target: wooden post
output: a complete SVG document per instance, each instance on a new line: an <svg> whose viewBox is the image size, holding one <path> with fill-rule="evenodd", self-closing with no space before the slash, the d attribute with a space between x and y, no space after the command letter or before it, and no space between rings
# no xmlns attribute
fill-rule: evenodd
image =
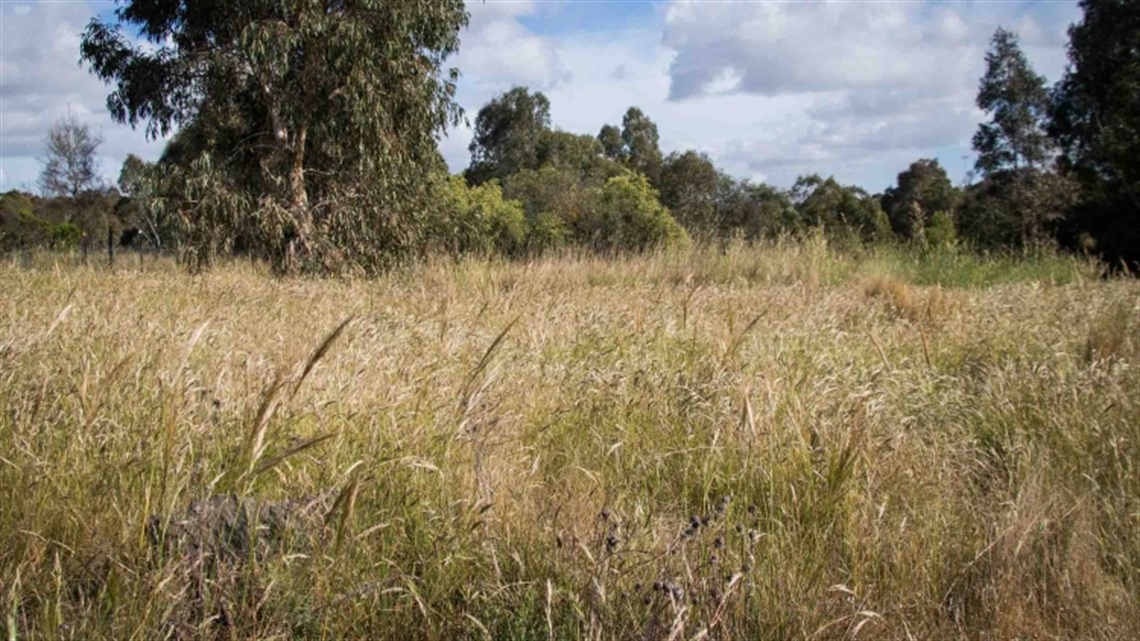
<svg viewBox="0 0 1140 641"><path fill-rule="evenodd" d="M108 223L107 238L107 246L108 252L109 266L113 267L114 257L113 229L110 223Z"/></svg>

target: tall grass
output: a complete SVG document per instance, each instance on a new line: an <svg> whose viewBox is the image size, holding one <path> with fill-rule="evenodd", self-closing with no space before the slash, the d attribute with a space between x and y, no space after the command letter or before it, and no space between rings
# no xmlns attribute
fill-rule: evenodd
<svg viewBox="0 0 1140 641"><path fill-rule="evenodd" d="M1130 280L1101 280L1091 265L1055 256L979 259L960 254L926 258L896 250L838 252L818 241L607 260L571 255L525 263L430 261L378 280L272 280L257 266L238 262L192 277L161 261L108 269L45 256L0 264L0 610L9 638L80 639L182 638L561 639L1140 638L1140 285ZM216 520L187 535L212 505L273 514L292 499L314 515L271 547L266 523L239 544Z"/></svg>

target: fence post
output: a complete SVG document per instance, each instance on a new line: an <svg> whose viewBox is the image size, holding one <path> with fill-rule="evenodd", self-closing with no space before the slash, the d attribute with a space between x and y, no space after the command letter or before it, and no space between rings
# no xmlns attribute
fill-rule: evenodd
<svg viewBox="0 0 1140 641"><path fill-rule="evenodd" d="M110 223L108 223L107 238L107 243L109 266L113 267L114 257L113 230Z"/></svg>

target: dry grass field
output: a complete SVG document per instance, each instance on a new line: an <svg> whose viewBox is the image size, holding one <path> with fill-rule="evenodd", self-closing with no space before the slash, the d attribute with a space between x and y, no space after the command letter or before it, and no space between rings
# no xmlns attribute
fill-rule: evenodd
<svg viewBox="0 0 1140 641"><path fill-rule="evenodd" d="M954 254L923 257L901 250L842 252L809 242L605 260L570 256L525 263L438 261L372 280L280 280L243 261L192 276L163 261L80 268L71 257L7 258L0 267L0 620L10 639L1138 639L1140 630L1140 281L1100 278L1088 263L1054 256L982 259Z"/></svg>

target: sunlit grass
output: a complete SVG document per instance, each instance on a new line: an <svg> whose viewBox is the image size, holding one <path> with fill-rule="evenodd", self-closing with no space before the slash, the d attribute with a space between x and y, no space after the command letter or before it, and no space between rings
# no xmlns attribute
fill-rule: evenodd
<svg viewBox="0 0 1140 641"><path fill-rule="evenodd" d="M374 280L273 280L258 265L237 261L196 277L165 261L123 255L114 271L67 256L13 257L0 266L0 612L14 638L693 639L1140 638L1140 284L1100 279L1094 265L1056 255L979 259L960 252L934 256L894 248L838 252L819 241L609 259L570 255L527 263L436 260ZM268 512L288 499L314 499L314 516L271 549L250 546L234 560L181 540L190 503L233 494Z"/></svg>

